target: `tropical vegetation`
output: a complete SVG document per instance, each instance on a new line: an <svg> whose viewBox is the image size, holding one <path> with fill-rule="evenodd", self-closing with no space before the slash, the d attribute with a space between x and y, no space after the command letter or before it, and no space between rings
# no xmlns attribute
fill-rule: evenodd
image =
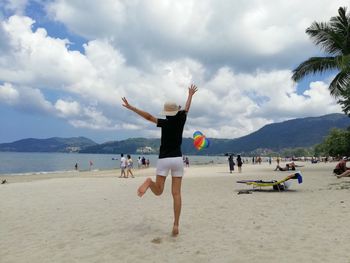
<svg viewBox="0 0 350 263"><path fill-rule="evenodd" d="M336 75L329 85L330 94L336 98L341 106L344 112L350 116L350 13L347 13L347 7L340 7L338 10L338 15L330 18L330 22L314 22L306 30L306 32L315 44L328 54L324 57L312 57L302 63L295 69L293 71L292 79L297 82L302 79L307 75L319 73L323 73L327 71L334 71Z"/></svg>
<svg viewBox="0 0 350 263"><path fill-rule="evenodd" d="M350 156L350 129L346 129L348 130L333 128L335 129L332 129L328 136L324 139L322 143L318 144L315 148L315 155L318 156L334 156L332 157L341 156Z"/></svg>

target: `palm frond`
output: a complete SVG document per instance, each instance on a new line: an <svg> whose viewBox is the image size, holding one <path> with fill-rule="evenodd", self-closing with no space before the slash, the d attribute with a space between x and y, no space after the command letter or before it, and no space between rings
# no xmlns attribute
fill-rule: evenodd
<svg viewBox="0 0 350 263"><path fill-rule="evenodd" d="M349 91L350 87L350 72L342 71L338 73L329 86L330 94L335 97L339 97L343 96Z"/></svg>
<svg viewBox="0 0 350 263"><path fill-rule="evenodd" d="M341 99L338 100L338 102L341 106L344 113L348 115L350 118L350 87L348 87L343 93L342 91Z"/></svg>
<svg viewBox="0 0 350 263"><path fill-rule="evenodd" d="M315 44L328 53L333 55L348 54L350 53L350 14L346 14L346 8L341 6L338 10L338 16L331 17L330 22L323 22L319 23L317 22L313 22L310 27L306 29L306 33L308 34Z"/></svg>
<svg viewBox="0 0 350 263"><path fill-rule="evenodd" d="M348 29L350 16L347 16L346 11L346 7L340 7L338 10L338 14L340 15L333 17L331 17L330 21L330 25L331 27L339 32L345 33Z"/></svg>
<svg viewBox="0 0 350 263"><path fill-rule="evenodd" d="M342 54L344 48L343 37L338 33L327 23L323 23L313 22L311 26L310 27L306 29L306 32L317 46L321 46L319 47L324 50L329 54L338 55Z"/></svg>
<svg viewBox="0 0 350 263"><path fill-rule="evenodd" d="M322 73L328 70L338 69L337 57L312 57L302 63L295 69L293 71L292 79L297 82L307 75L309 74Z"/></svg>
<svg viewBox="0 0 350 263"><path fill-rule="evenodd" d="M336 32L343 37L343 54L349 54L350 52L350 14L346 14L347 8L345 7L341 7L337 10L339 15L331 18L330 20L330 24L334 31Z"/></svg>

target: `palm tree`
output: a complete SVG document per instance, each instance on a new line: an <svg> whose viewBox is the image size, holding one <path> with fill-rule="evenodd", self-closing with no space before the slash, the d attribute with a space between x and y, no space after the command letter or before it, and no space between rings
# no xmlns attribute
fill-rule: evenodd
<svg viewBox="0 0 350 263"><path fill-rule="evenodd" d="M350 87L350 14L345 11L347 11L346 7L340 7L338 10L338 16L332 17L329 22L313 22L311 26L305 30L306 32L317 46L319 46L330 56L322 57L312 57L302 63L295 69L293 71L292 79L297 82L307 75L311 74L320 73L331 70L334 70L338 73L329 85L330 94L336 98L343 98L345 102L349 103Z"/></svg>
<svg viewBox="0 0 350 263"><path fill-rule="evenodd" d="M342 93L342 98L338 100L338 102L341 106L344 113L348 115L350 118L350 89L348 88L347 90ZM350 127L349 128L350 130Z"/></svg>

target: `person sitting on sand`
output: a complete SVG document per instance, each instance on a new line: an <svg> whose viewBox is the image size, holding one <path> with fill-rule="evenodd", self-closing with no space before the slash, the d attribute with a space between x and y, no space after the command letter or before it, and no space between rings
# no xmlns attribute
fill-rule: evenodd
<svg viewBox="0 0 350 263"><path fill-rule="evenodd" d="M337 175L336 174L337 178L346 177L350 177L350 169L347 170L341 174L339 175Z"/></svg>
<svg viewBox="0 0 350 263"><path fill-rule="evenodd" d="M294 163L295 162L289 162L291 163L287 163L285 167L280 167L282 166L277 165L274 171L280 170L278 171L284 171L295 170L297 166L298 167L302 167L303 166L299 166Z"/></svg>
<svg viewBox="0 0 350 263"><path fill-rule="evenodd" d="M279 165L278 164L274 170L275 171L279 170L280 171L288 171L289 169L290 168L286 165L285 167L282 167Z"/></svg>
<svg viewBox="0 0 350 263"><path fill-rule="evenodd" d="M350 169L346 165L347 159L348 161L347 157L343 157L342 160L339 161L336 166L334 170L333 171L334 174L338 176L339 175L343 174L345 172Z"/></svg>
<svg viewBox="0 0 350 263"><path fill-rule="evenodd" d="M172 189L174 216L174 222L172 231L173 237L179 234L179 220L181 209L181 188L182 178L184 171L184 166L182 158L181 146L182 142L182 136L184 127L190 107L193 95L197 92L197 87L192 84L188 89L188 95L184 111L180 109L181 107L174 103L170 102L164 104L162 115L166 115L166 119L158 119L149 113L141 110L129 104L129 103L125 97L122 98L123 104L124 107L136 113L145 119L155 124L161 128L161 143L159 153L159 158L157 162L156 175L156 181L154 182L151 178L147 178L137 191L138 194L141 198L146 192L150 188L153 193L157 196L162 195L166 178L170 169L172 177Z"/></svg>

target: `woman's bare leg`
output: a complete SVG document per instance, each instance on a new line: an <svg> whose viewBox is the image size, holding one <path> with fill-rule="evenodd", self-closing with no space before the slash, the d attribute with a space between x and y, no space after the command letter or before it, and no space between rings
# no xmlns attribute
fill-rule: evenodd
<svg viewBox="0 0 350 263"><path fill-rule="evenodd" d="M161 195L164 189L164 185L166 177L157 175L156 178L156 182L153 182L151 178L147 178L142 185L138 188L137 193L139 197L142 197L148 189L149 187L155 195Z"/></svg>
<svg viewBox="0 0 350 263"><path fill-rule="evenodd" d="M173 237L174 236L178 235L179 231L179 221L181 210L182 201L181 198L181 189L182 177L172 177L172 192L173 198L174 218L174 223L172 233Z"/></svg>

